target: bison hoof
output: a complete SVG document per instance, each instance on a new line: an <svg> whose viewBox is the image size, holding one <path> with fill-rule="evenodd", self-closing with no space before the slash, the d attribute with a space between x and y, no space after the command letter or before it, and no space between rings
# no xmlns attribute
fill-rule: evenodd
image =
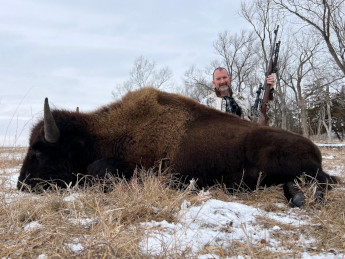
<svg viewBox="0 0 345 259"><path fill-rule="evenodd" d="M301 207L303 204L305 198L303 193L300 192L298 193L291 199L290 204L293 207Z"/></svg>

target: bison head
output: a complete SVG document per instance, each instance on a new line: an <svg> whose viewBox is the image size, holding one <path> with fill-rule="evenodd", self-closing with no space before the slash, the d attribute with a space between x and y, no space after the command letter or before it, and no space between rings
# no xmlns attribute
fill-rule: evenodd
<svg viewBox="0 0 345 259"><path fill-rule="evenodd" d="M86 165L81 161L87 161L83 149L87 144L87 138L82 133L82 123L76 118L72 116L70 112L64 111L56 111L52 113L49 107L48 100L46 97L44 107L44 119L33 128L30 139L29 149L23 163L18 180L17 188L23 190L31 190L46 189L53 185L52 184L64 187L70 183L75 184L77 180L77 174L86 171ZM54 115L58 119L54 120Z"/></svg>

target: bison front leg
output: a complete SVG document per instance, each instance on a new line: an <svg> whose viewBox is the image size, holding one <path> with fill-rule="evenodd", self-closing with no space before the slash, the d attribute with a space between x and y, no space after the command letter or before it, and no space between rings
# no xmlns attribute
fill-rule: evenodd
<svg viewBox="0 0 345 259"><path fill-rule="evenodd" d="M301 207L303 204L305 197L304 198L304 193L292 182L286 182L283 187L285 196L289 202L289 204L293 207Z"/></svg>
<svg viewBox="0 0 345 259"><path fill-rule="evenodd" d="M97 160L87 166L87 174L95 177L104 178L107 173L113 175L123 176L127 179L130 179L133 174L133 172L137 165L135 163L114 159L116 158L110 157L109 158L105 158Z"/></svg>

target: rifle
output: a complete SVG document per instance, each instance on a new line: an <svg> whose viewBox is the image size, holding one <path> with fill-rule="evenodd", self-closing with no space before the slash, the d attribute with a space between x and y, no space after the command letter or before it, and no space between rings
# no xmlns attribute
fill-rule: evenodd
<svg viewBox="0 0 345 259"><path fill-rule="evenodd" d="M279 52L280 45L280 41L276 42L277 34L279 26L279 24L274 31L275 35L270 55L270 58L268 62L266 71L265 75L265 79L263 88L264 90L264 94L263 98L261 102L261 112L258 123L261 125L267 125L269 120L269 118L267 115L267 110L269 105L268 101L273 99L273 96L271 92L270 85L267 84L266 79L270 74L278 72L277 71L277 63Z"/></svg>
<svg viewBox="0 0 345 259"><path fill-rule="evenodd" d="M251 116L258 117L259 117L258 111L258 107L261 107L262 100L261 96L261 92L264 88L263 89L261 82L258 87L258 90L256 92L256 98L254 104L251 108Z"/></svg>

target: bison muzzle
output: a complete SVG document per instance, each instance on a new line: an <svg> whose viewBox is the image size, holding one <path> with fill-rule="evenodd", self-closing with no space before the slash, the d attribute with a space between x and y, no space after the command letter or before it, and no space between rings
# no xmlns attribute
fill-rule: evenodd
<svg viewBox="0 0 345 259"><path fill-rule="evenodd" d="M62 110L51 111L46 98L44 110L44 119L35 125L31 133L28 152L23 163L17 185L18 189L33 189L41 182L52 182L62 187L69 183L76 184L78 174L103 178L107 172L121 172L125 177L130 178L136 165L148 168L153 166L155 162L164 159L168 161L173 171L187 179L197 179L200 187L213 185L220 182L231 188L236 188L241 185L253 190L259 182L263 185L283 184L286 197L296 206L302 206L304 197L293 182L304 174L317 180L321 192L330 184L336 183L337 179L329 175L322 170L320 151L310 140L292 132L276 128L263 126L241 119L236 116L211 109L183 96L159 91L153 88L144 88L137 91L130 92L120 100L89 113L74 112Z"/></svg>

